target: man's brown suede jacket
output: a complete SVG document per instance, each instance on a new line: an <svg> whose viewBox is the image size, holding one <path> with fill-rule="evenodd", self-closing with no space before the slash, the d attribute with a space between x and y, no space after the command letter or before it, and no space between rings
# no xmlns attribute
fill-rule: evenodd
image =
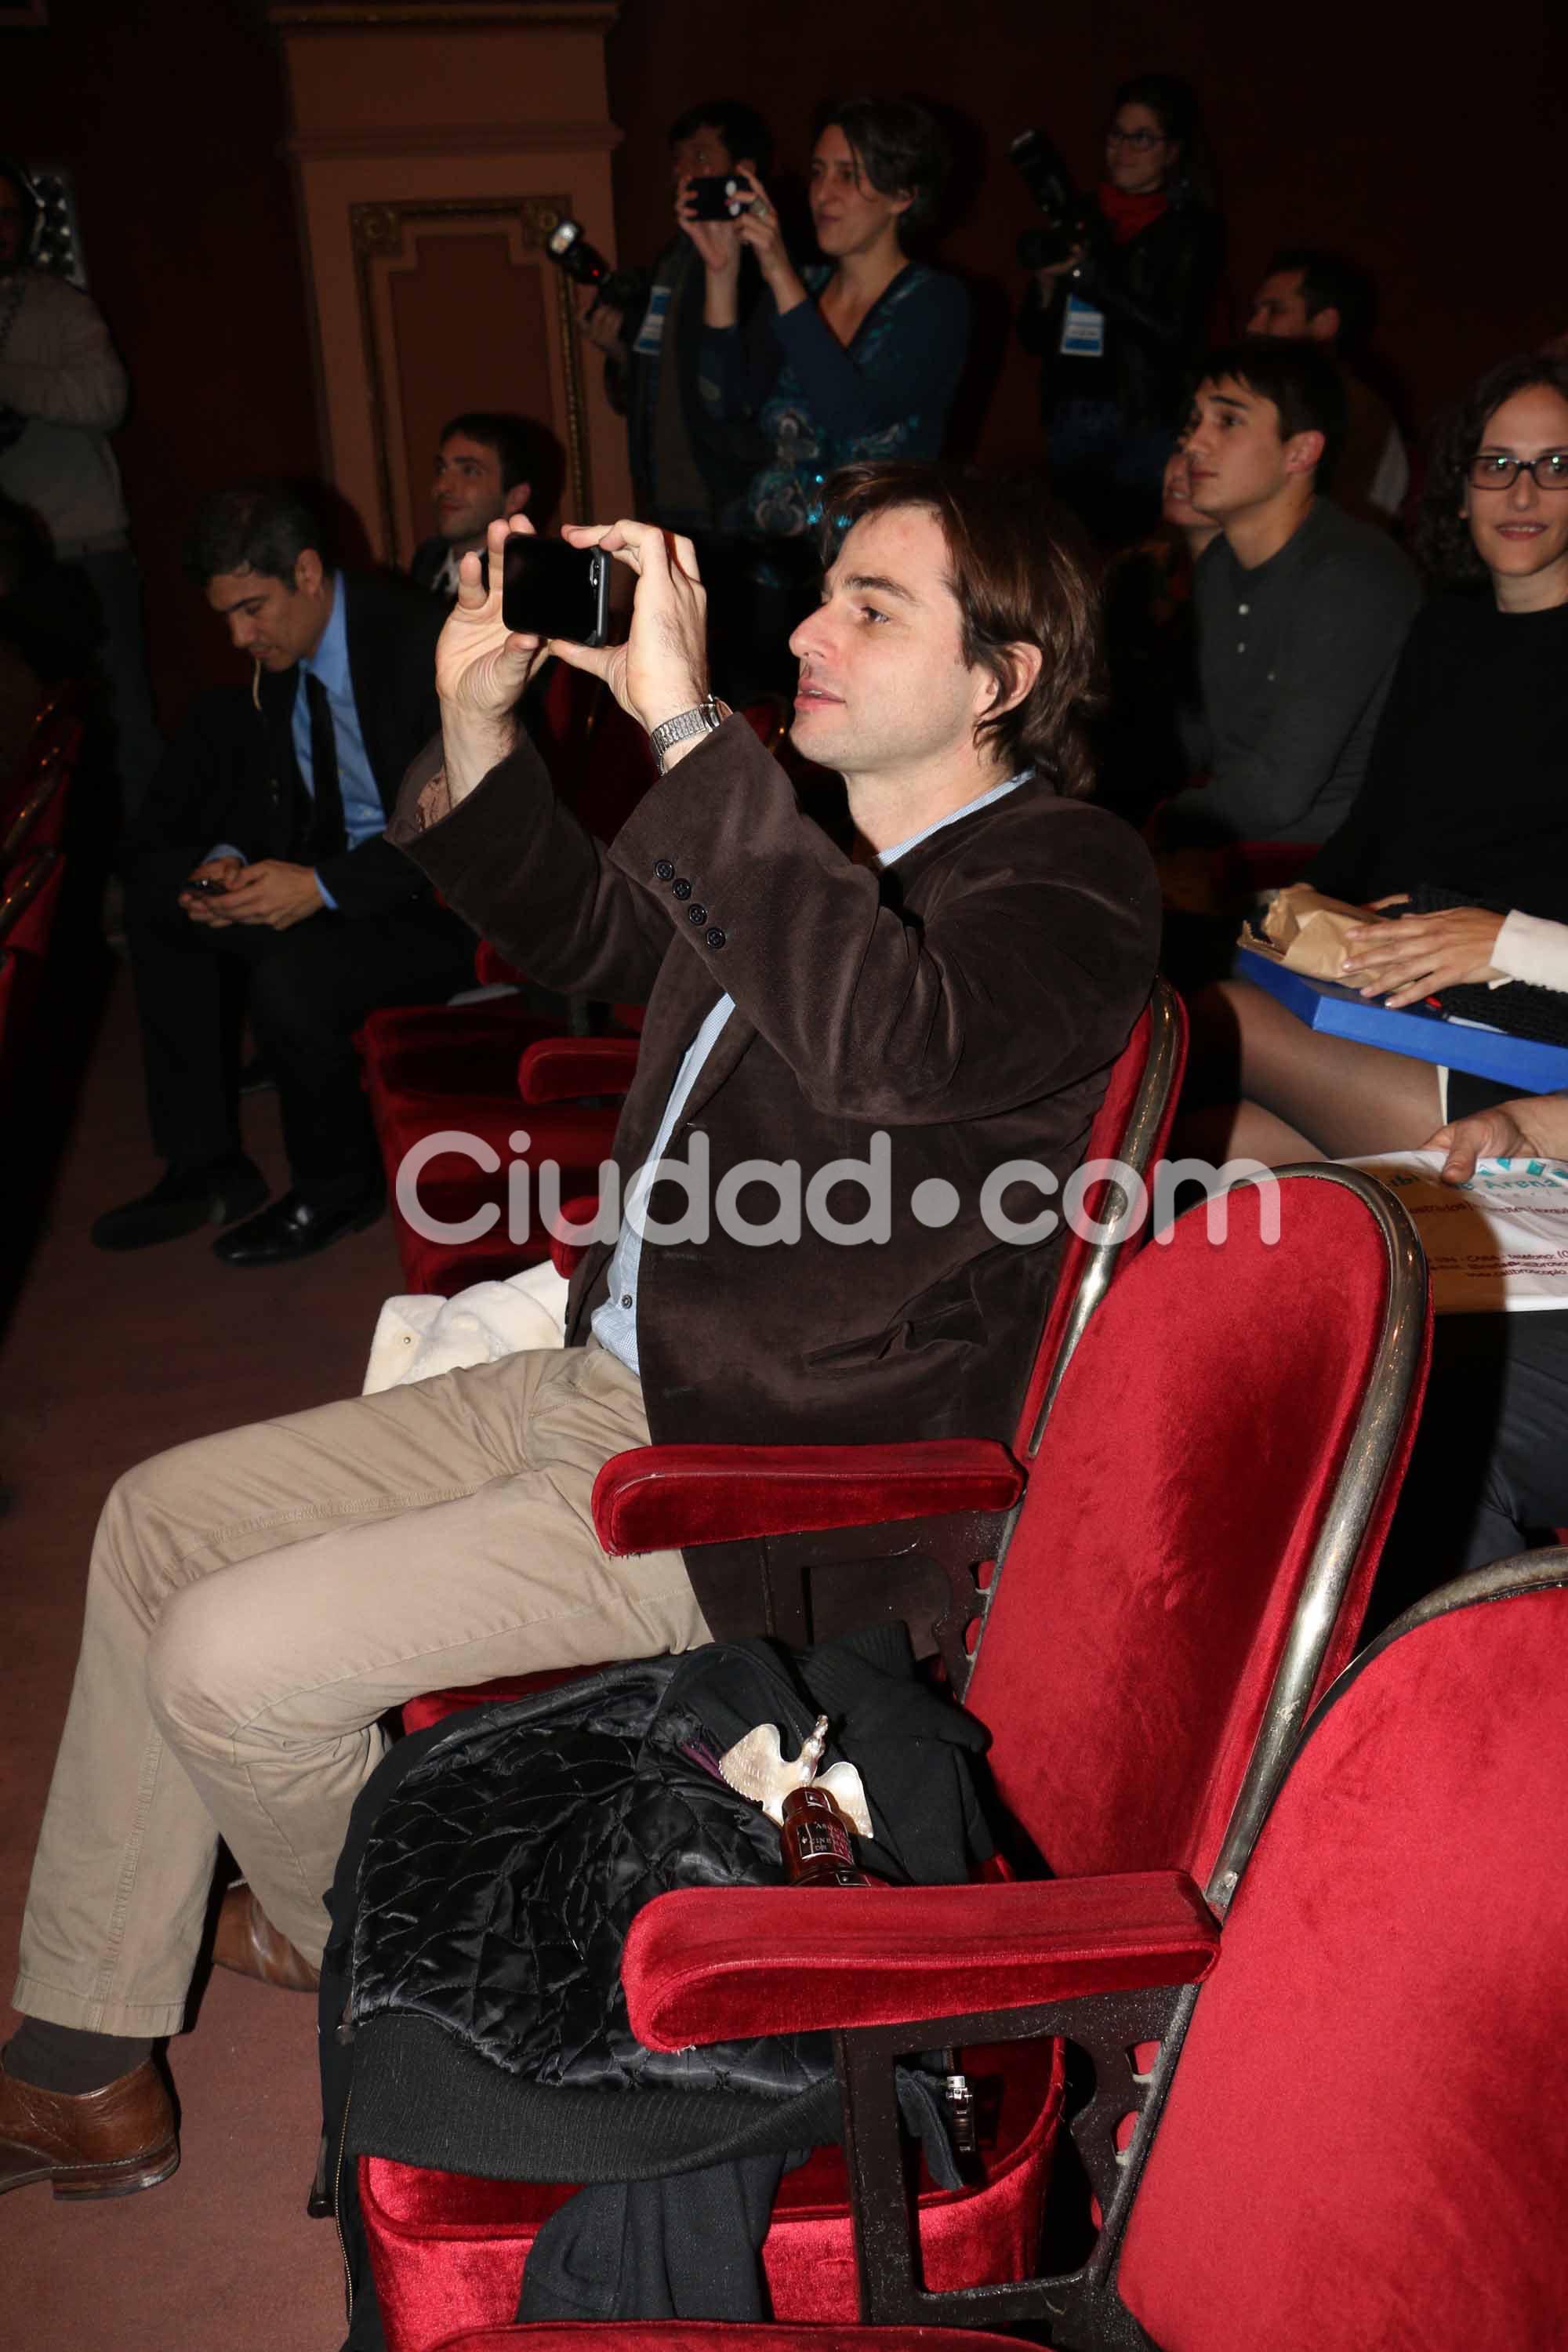
<svg viewBox="0 0 1568 2352"><path fill-rule="evenodd" d="M668 1150L679 1159L700 1130L710 1150L710 1190L742 1160L798 1163L803 1190L827 1162L866 1159L876 1129L890 1139L890 1238L846 1245L803 1225L799 1240L757 1246L727 1235L715 1216L703 1243L645 1243L638 1282L637 1343L649 1428L655 1443L868 1443L943 1436L1011 1438L1060 1243L1023 1245L994 1237L981 1213L982 1185L1004 1161L1033 1160L1064 1183L1078 1161L1109 1070L1151 991L1160 928L1157 885L1142 842L1122 820L1032 781L924 840L885 873L852 863L799 808L788 776L736 716L652 786L608 849L592 838L557 799L527 739L455 809L448 803L437 740L411 769L389 832L474 929L546 987L647 1006L637 1075L616 1135L622 1193L652 1144L683 1054L722 992L736 1006L700 1072ZM609 1244L590 1248L571 1286L567 1343L581 1344L605 1292ZM957 1195L949 1221L922 1223L911 1198L933 1178ZM1061 1203L1022 1181L1004 1200L1019 1223ZM767 1187L740 1197L742 1213L765 1223L778 1204ZM679 1217L681 1190L667 1182L649 1196L654 1217ZM865 1193L847 1186L828 1204L847 1223L865 1213Z"/></svg>

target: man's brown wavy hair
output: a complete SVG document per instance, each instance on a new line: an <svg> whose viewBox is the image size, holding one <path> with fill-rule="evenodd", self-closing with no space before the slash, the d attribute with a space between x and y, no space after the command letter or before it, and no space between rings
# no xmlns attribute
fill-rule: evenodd
<svg viewBox="0 0 1568 2352"><path fill-rule="evenodd" d="M1043 656L1038 678L1021 701L978 722L975 742L990 750L1008 774L1033 767L1067 796L1087 796L1095 781L1088 729L1100 700L1102 651L1100 600L1089 550L1079 527L1033 474L1008 475L967 466L907 462L862 464L843 468L825 485L821 542L824 563L830 565L853 525L880 512L913 506L931 511L942 530L950 557L949 584L961 611L963 659L994 675L1005 695L1018 684L1010 648L1019 643L1037 645Z"/></svg>

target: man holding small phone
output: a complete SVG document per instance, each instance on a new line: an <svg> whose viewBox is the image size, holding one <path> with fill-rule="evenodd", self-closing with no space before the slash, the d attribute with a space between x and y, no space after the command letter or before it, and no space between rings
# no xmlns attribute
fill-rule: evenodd
<svg viewBox="0 0 1568 2352"><path fill-rule="evenodd" d="M246 485L208 500L191 536L190 563L237 648L254 661L253 684L199 697L172 744L127 849L127 924L154 1146L167 1171L153 1190L104 1213L92 1228L96 1245L118 1252L168 1242L210 1223L232 1226L213 1245L226 1265L276 1265L316 1253L379 1215L384 1184L352 1039L366 1013L381 1003L448 996L472 977L472 940L381 837L402 772L436 717L429 672L446 607L410 583L344 573L323 556L320 519L279 486ZM241 982L253 1033L277 1082L290 1186L277 1202L240 1141L231 1015Z"/></svg>
<svg viewBox="0 0 1568 2352"><path fill-rule="evenodd" d="M564 1348L527 1352L181 1446L121 1479L100 1521L78 1674L32 1878L15 2001L25 2020L0 2072L0 2188L69 2177L79 2194L153 2187L179 2161L174 2115L151 2047L182 2024L219 1837L245 1877L225 1898L217 1956L273 1984L308 1984L328 1932L324 1904L354 1798L385 1748L384 1716L417 1692L531 1670L644 1657L768 1630L761 1570L732 1546L608 1557L594 1532L593 1486L608 1457L651 1442L847 1444L1013 1433L1060 1244L1038 1195L1068 1178L1153 975L1160 910L1151 860L1131 827L1080 797L1092 782L1084 724L1097 670L1096 596L1040 487L926 466L858 466L830 481L824 602L795 635L800 750L843 774L859 846L849 856L801 812L787 773L709 692L704 591L690 541L638 520L567 530L564 579L513 557L513 615L585 630L548 649L602 679L647 733L660 775L608 846L562 805L516 712L547 638L508 626L503 578L525 518L490 526L486 561L468 555L435 660L441 729L405 778L388 835L468 921L554 988L647 1005L637 1070L614 1142L619 1197L649 1201L588 1245L572 1284ZM661 1194L679 1148L718 1185L701 1234L673 1239ZM745 1192L769 1168L822 1203L796 1230L765 1230ZM636 575L628 642L591 646L606 558ZM1001 1169L1014 1246L987 1217L985 1179Z"/></svg>
<svg viewBox="0 0 1568 2352"><path fill-rule="evenodd" d="M578 315L585 336L610 362L626 415L636 512L670 530L696 537L725 528L726 509L744 488L756 461L749 448L726 445L708 426L699 385L705 276L689 238L679 234L655 261L646 303L637 317L598 302L589 288L579 299ZM773 139L758 112L738 100L723 99L700 102L679 116L669 131L669 173L673 193L693 179L713 184L709 201L726 205L725 188L771 169ZM755 269L750 272L742 296L754 301L762 288ZM723 208L713 218L734 217Z"/></svg>

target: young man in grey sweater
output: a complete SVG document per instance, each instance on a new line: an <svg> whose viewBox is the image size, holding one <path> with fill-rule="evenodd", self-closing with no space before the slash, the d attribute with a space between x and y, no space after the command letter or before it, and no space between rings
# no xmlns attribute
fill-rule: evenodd
<svg viewBox="0 0 1568 2352"><path fill-rule="evenodd" d="M1251 840L1324 842L1334 831L1360 789L1383 700L1421 593L1414 566L1384 533L1345 513L1322 493L1345 432L1344 394L1332 359L1316 343L1258 338L1215 353L1195 394L1185 435L1194 508L1220 522L1221 531L1196 566L1194 592L1202 688L1209 739L1209 779L1167 802L1161 816L1163 840L1171 846Z"/></svg>

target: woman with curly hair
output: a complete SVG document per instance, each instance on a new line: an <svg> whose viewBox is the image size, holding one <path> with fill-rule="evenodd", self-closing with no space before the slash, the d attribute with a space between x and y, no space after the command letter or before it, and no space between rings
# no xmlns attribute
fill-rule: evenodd
<svg viewBox="0 0 1568 2352"><path fill-rule="evenodd" d="M1307 877L1323 893L1373 907L1394 905L1418 883L1475 902L1361 928L1342 977L1397 1008L1494 969L1542 985L1568 989L1568 362L1538 354L1510 359L1488 371L1444 424L1426 488L1418 551L1438 592L1415 621L1382 715L1363 787L1344 823L1316 857ZM1493 1104L1508 1090L1489 1081L1308 1029L1262 990L1230 982L1205 992L1196 1006L1196 1084L1213 1107L1187 1123L1188 1148L1246 1153L1270 1163L1422 1145L1446 1121Z"/></svg>

